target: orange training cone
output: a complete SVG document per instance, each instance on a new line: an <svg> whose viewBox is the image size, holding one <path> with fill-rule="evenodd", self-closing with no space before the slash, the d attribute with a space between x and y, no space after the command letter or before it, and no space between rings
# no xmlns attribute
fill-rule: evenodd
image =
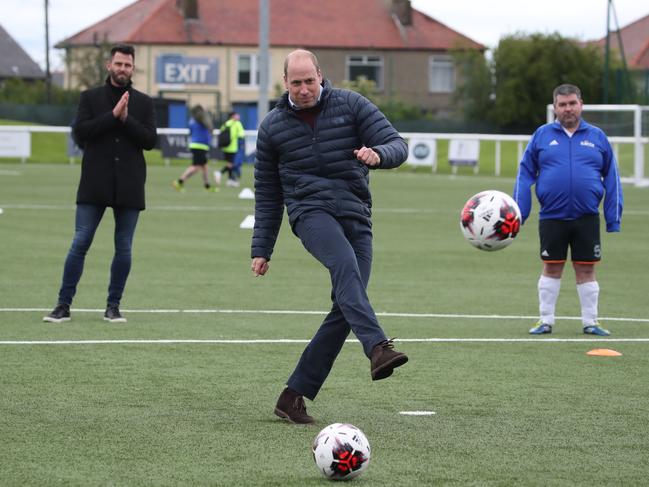
<svg viewBox="0 0 649 487"><path fill-rule="evenodd" d="M611 349L594 349L589 351L585 354L592 356L622 356L622 353L616 351Z"/></svg>

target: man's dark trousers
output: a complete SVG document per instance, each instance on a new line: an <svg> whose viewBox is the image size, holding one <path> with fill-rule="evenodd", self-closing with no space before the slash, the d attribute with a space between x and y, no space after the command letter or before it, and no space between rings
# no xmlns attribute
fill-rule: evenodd
<svg viewBox="0 0 649 487"><path fill-rule="evenodd" d="M288 387L309 399L313 400L327 377L351 329L362 344L365 354L369 359L373 347L386 339L367 296L366 289L370 277L372 258L372 233L369 225L356 219L344 218L338 219L323 211L312 211L301 214L293 228L307 250L329 270L332 283L332 309L304 351L295 370L287 382Z"/></svg>

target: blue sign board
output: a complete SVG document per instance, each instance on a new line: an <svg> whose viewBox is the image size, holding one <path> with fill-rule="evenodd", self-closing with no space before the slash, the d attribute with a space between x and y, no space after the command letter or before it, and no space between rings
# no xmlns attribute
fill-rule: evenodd
<svg viewBox="0 0 649 487"><path fill-rule="evenodd" d="M218 59L205 57L190 57L177 54L162 54L156 60L156 81L160 84L180 84L184 85L199 84L218 84Z"/></svg>

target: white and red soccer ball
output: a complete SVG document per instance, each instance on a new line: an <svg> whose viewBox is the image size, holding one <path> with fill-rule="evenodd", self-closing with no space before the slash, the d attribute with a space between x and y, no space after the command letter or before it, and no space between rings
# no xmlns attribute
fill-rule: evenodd
<svg viewBox="0 0 649 487"><path fill-rule="evenodd" d="M508 195L502 192L494 190L489 190L478 193L470 198L463 207L460 220L460 227L464 236L469 243L479 249L487 251L493 251L501 249L511 244L519 232L521 224L521 212L515 201Z"/></svg>
<svg viewBox="0 0 649 487"><path fill-rule="evenodd" d="M313 457L317 467L324 476L332 480L348 480L356 477L366 470L369 464L371 451L369 443L363 432L358 428L350 424L340 423L334 423L321 430L314 440L312 446Z"/></svg>

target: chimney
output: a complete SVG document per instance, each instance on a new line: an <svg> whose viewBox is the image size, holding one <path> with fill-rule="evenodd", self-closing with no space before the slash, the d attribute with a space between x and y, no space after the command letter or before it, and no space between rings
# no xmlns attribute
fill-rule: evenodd
<svg viewBox="0 0 649 487"><path fill-rule="evenodd" d="M198 19L198 0L176 0L176 4L179 9L185 20L193 20Z"/></svg>
<svg viewBox="0 0 649 487"><path fill-rule="evenodd" d="M412 23L412 9L410 0L392 0L391 13L398 19L402 26L410 26Z"/></svg>

